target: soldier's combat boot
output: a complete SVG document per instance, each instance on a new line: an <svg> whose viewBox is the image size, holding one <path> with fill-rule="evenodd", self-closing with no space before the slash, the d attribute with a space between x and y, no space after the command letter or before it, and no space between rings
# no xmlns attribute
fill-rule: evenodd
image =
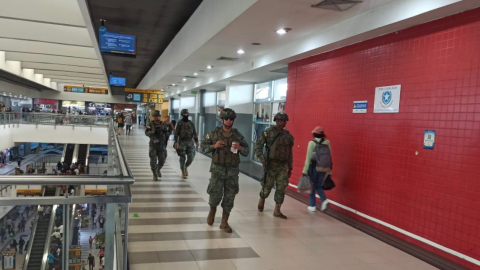
<svg viewBox="0 0 480 270"><path fill-rule="evenodd" d="M281 208L281 204L276 204L274 213L273 214L274 217L282 218L283 219L287 219L287 217L281 213L280 208Z"/></svg>
<svg viewBox="0 0 480 270"><path fill-rule="evenodd" d="M182 179L186 179L186 173L184 168L182 171Z"/></svg>
<svg viewBox="0 0 480 270"><path fill-rule="evenodd" d="M157 172L156 170L152 170L153 175L153 179L154 181L158 181L158 177Z"/></svg>
<svg viewBox="0 0 480 270"><path fill-rule="evenodd" d="M224 232L228 233L232 233L232 229L229 225L228 223L228 219L230 214L224 211L222 215L222 219L220 227Z"/></svg>
<svg viewBox="0 0 480 270"><path fill-rule="evenodd" d="M264 208L265 200L264 198L260 197L258 205L258 210L259 212L263 212Z"/></svg>
<svg viewBox="0 0 480 270"><path fill-rule="evenodd" d="M188 176L188 171L186 167L185 169L185 176L189 177Z"/></svg>
<svg viewBox="0 0 480 270"><path fill-rule="evenodd" d="M210 206L210 210L207 218L207 224L211 226L213 225L215 218L216 211L216 207L214 207Z"/></svg>
<svg viewBox="0 0 480 270"><path fill-rule="evenodd" d="M160 169L161 168L157 168L157 170L156 170L158 178L161 178L162 176Z"/></svg>

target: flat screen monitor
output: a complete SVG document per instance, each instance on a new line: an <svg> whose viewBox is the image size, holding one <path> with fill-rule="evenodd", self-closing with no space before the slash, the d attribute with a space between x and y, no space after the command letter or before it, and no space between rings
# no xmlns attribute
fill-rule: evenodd
<svg viewBox="0 0 480 270"><path fill-rule="evenodd" d="M109 81L110 85L113 86L126 86L126 78L122 77L118 77L110 76Z"/></svg>
<svg viewBox="0 0 480 270"><path fill-rule="evenodd" d="M101 26L99 30L99 39L100 51L103 52L121 54L136 55L136 39L135 35L118 33L108 32L106 26Z"/></svg>

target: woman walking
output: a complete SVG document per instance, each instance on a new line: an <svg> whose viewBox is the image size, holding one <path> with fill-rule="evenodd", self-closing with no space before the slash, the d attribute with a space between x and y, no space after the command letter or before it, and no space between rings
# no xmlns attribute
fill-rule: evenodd
<svg viewBox="0 0 480 270"><path fill-rule="evenodd" d="M312 132L313 136L313 140L309 142L307 150L307 154L304 166L303 173L304 175L308 175L312 182L312 191L310 195L310 202L308 210L313 212L316 211L316 194L317 192L322 203L320 211L321 209L322 213L327 208L328 200L322 187L322 185L327 176L331 174L331 168L323 168L319 169L317 165L319 155L315 152L322 152L321 158L329 159L331 162L331 154L330 142L326 138L323 127L317 126Z"/></svg>

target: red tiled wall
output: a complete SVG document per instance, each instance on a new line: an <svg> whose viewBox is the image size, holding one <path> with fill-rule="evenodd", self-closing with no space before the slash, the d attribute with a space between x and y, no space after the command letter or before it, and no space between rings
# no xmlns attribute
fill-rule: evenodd
<svg viewBox="0 0 480 270"><path fill-rule="evenodd" d="M459 252L480 260L480 38L480 8L421 25L289 64L288 79L287 112L290 117L288 128L295 137L294 172L291 182L296 185L304 163L306 146L311 137L311 131L316 124L323 126L332 144L334 163L334 178L338 187L327 193L328 198ZM375 87L401 84L400 114L373 114ZM379 225L368 222L375 226L474 269L480 268ZM433 151L423 149L423 132L430 129L436 130L436 145ZM352 108L354 100L368 100L368 114L352 114Z"/></svg>

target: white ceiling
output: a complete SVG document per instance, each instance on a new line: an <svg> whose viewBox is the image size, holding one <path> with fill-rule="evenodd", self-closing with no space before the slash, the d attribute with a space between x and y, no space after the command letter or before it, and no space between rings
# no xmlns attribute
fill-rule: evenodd
<svg viewBox="0 0 480 270"><path fill-rule="evenodd" d="M391 2L396 0L367 0L345 12L337 12L329 10L311 8L312 5L317 3L321 0L259 0L250 8L242 14L194 53L187 58L164 77L159 79L153 88L158 89L164 88L172 83L179 84L184 76L192 76L194 72L199 73L199 77L207 77L214 73L227 71L232 65L242 63L249 64L259 57L280 46L287 44L312 33L332 26L357 15ZM248 80L252 82L258 82L257 80L266 80L265 76L250 74L250 76L243 76L234 80ZM280 36L274 30L287 27L294 29L286 35ZM216 61L221 56L241 58L235 62L221 61ZM247 52L241 56L237 54L237 49L242 49ZM209 70L205 69L207 65L213 65L215 69ZM262 46L253 46L254 42L262 43ZM206 70L200 73L199 70Z"/></svg>
<svg viewBox="0 0 480 270"><path fill-rule="evenodd" d="M223 87L230 80L256 83L286 76L286 74L272 73L271 71L287 66L290 62L354 43L403 29L432 20L474 8L479 6L480 0L441 0L429 1L407 0L366 0L350 9L343 12L313 8L310 6L317 3L321 0L257 0L254 4L192 53L186 53L174 48L167 48L166 53L185 55L182 61L162 61L163 54L141 84L146 89L162 89L172 92L166 96L194 89L206 89ZM238 57L238 61L230 62L217 60L219 56ZM286 35L279 35L274 31L280 28L292 28ZM195 33L184 29L177 35L188 32L191 39L196 39ZM193 76L194 72L200 73L198 77L182 81L183 76ZM241 56L237 54L239 48L247 52ZM222 16L220 10L210 16ZM206 65L214 65L213 69L207 70ZM253 42L261 43L261 46L253 46ZM155 66L162 66L161 73ZM168 88L174 82L177 86ZM198 31L197 35L204 34Z"/></svg>
<svg viewBox="0 0 480 270"><path fill-rule="evenodd" d="M50 78L59 84L71 84L102 87L108 87L104 70L99 61L79 7L76 0L43 0L39 1L23 0L0 0L0 51L6 51L6 60L20 61L22 68L34 69L36 74L43 74L45 78Z"/></svg>

